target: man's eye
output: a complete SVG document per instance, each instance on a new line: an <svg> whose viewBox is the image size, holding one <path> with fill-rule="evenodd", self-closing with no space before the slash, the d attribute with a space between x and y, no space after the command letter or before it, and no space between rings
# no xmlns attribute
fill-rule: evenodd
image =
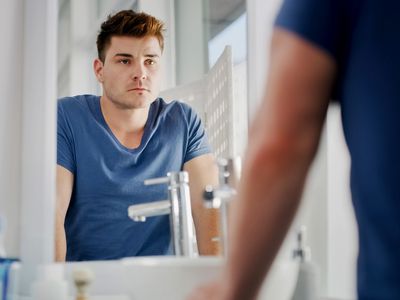
<svg viewBox="0 0 400 300"><path fill-rule="evenodd" d="M121 59L120 58L119 63L126 65L129 64L130 61L127 59Z"/></svg>
<svg viewBox="0 0 400 300"><path fill-rule="evenodd" d="M144 62L149 65L154 65L156 62L155 61L151 59L148 59Z"/></svg>

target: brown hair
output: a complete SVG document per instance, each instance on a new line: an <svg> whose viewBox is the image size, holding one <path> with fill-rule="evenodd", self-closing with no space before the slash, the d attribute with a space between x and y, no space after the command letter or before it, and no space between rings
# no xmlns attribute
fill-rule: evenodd
<svg viewBox="0 0 400 300"><path fill-rule="evenodd" d="M101 24L101 28L97 38L97 43L98 57L104 64L105 58L105 53L111 42L111 36L129 36L141 38L147 36L155 36L158 40L162 51L164 47L164 40L163 31L165 31L163 22L148 14L141 12L139 13L132 10L123 10L113 15L109 15L106 21Z"/></svg>

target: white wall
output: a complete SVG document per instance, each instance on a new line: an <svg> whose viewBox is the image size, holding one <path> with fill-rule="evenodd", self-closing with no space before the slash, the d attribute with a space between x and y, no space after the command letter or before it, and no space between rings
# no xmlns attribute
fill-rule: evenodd
<svg viewBox="0 0 400 300"><path fill-rule="evenodd" d="M179 61L176 72L177 84L179 85L189 83L197 80L203 76L208 70L208 55L206 33L206 29L203 21L204 13L203 0L197 0L191 1L183 0L175 0L176 40L176 56Z"/></svg>
<svg viewBox="0 0 400 300"><path fill-rule="evenodd" d="M0 69L0 141L0 213L6 217L8 225L5 242L5 247L9 256L19 256L19 223L21 168L21 121L22 91L23 85L22 81L23 55L23 21L23 0L15 1L0 1L0 33L3 42L0 48L0 56L2 59L2 66Z"/></svg>
<svg viewBox="0 0 400 300"><path fill-rule="evenodd" d="M93 60L97 57L96 44L96 34L98 30L96 22L97 18L96 12L97 12L96 6L93 6L93 1L69 0L70 5L69 42L66 46L69 50L70 57L68 73L69 75L70 93L63 96L72 96L80 94L96 93L99 89L98 84L93 71ZM61 72L65 72L64 70L60 70Z"/></svg>
<svg viewBox="0 0 400 300"><path fill-rule="evenodd" d="M22 106L22 142L21 147L22 151L21 162L22 177L20 182L21 194L21 217L20 256L23 263L23 270L20 284L25 294L28 292L38 264L51 262L54 258L54 226L55 204L55 174L56 152L56 92L57 62L56 58L57 50L57 2L52 0L39 0L35 1L26 1L23 11L24 28L23 43L23 52L22 59L24 63L22 67L23 74L21 79L23 83Z"/></svg>
<svg viewBox="0 0 400 300"><path fill-rule="evenodd" d="M341 122L340 107L336 104L330 107L327 118L328 144L328 188L327 192L328 202L328 252L328 294L334 297L342 298L355 299L356 291L356 258L358 251L358 235L354 212L351 201L350 186L350 159L348 150L345 144Z"/></svg>
<svg viewBox="0 0 400 300"><path fill-rule="evenodd" d="M61 97L83 94L99 94L101 90L93 71L93 62L97 55L96 41L97 35L100 25L106 18L111 13L120 8L126 8L133 3L126 1L122 4L121 1L103 1L99 2L92 0L83 1L75 0L62 0L60 3L60 9L58 22L59 26L58 51L58 78L59 82L58 91L58 96Z"/></svg>
<svg viewBox="0 0 400 300"><path fill-rule="evenodd" d="M7 215L9 226L6 241L6 249L10 256L21 257L25 271L22 286L27 291L37 264L51 261L53 257L54 238L55 140L55 132L56 64L57 1L49 0L25 1L17 0L15 1L1 1L0 6L0 30L3 42L0 48L0 56L3 60L0 75L1 108L0 113L0 159L1 163L0 174L0 186L1 190L0 205L1 212Z"/></svg>
<svg viewBox="0 0 400 300"><path fill-rule="evenodd" d="M251 119L262 97L265 85L265 78L269 64L269 42L272 36L273 23L278 9L282 1L283 0L271 0L267 1L257 0L247 0L248 35L248 82L249 104L249 119Z"/></svg>

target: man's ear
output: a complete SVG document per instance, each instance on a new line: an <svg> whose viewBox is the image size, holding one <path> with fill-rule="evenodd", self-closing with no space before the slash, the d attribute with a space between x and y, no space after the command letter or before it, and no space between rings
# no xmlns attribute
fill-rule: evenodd
<svg viewBox="0 0 400 300"><path fill-rule="evenodd" d="M98 81L101 83L103 82L103 62L98 58L96 58L93 63L93 67L95 75L96 76Z"/></svg>

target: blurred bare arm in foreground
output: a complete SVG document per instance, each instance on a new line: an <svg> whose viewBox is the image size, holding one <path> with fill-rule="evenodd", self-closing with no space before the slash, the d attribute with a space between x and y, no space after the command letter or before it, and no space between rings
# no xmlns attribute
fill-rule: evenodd
<svg viewBox="0 0 400 300"><path fill-rule="evenodd" d="M270 267L291 223L298 207L308 169L316 153L329 102L329 98L336 70L335 62L330 55L296 35L282 29L276 28L273 36L271 54L271 65L263 101L251 126L248 147L244 162L242 178L239 188L238 201L235 206L230 239L230 252L228 262L220 279L200 288L192 293L189 299L247 300L255 298L266 273Z"/></svg>

